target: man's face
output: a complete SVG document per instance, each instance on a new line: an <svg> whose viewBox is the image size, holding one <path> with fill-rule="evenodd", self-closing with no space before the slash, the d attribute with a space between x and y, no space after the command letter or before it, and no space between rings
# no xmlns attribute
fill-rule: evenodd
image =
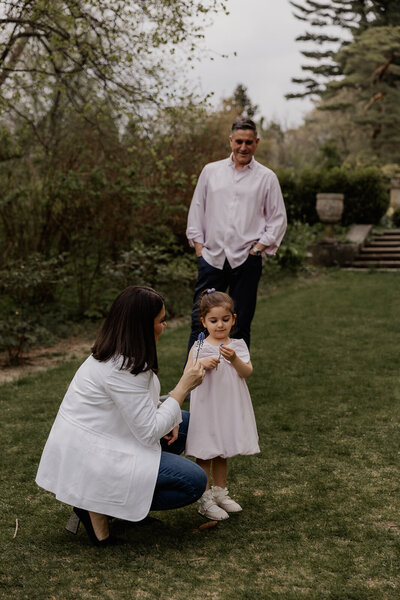
<svg viewBox="0 0 400 600"><path fill-rule="evenodd" d="M255 135L253 131L245 129L247 130L235 130L229 138L234 162L239 166L245 166L250 162L256 150L259 140Z"/></svg>

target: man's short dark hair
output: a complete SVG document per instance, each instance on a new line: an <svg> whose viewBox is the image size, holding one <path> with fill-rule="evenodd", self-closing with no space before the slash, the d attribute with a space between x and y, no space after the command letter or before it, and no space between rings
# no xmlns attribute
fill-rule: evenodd
<svg viewBox="0 0 400 600"><path fill-rule="evenodd" d="M232 133L237 130L251 130L253 131L256 138L258 137L256 124L252 120L247 118L247 119L239 117L232 125L231 133L232 131Z"/></svg>

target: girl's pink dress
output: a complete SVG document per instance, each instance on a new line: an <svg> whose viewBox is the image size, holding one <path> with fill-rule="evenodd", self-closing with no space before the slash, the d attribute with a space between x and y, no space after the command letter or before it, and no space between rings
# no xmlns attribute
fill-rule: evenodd
<svg viewBox="0 0 400 600"><path fill-rule="evenodd" d="M258 436L252 403L245 379L239 376L237 372L230 362L222 357L217 369L208 370L201 385L191 392L190 409L190 418L185 451L186 455L206 460L216 457L228 458L239 454L248 455L259 453ZM232 339L229 346L233 348L240 359L247 362L251 359L246 343L241 339ZM200 351L199 358L219 355L218 347L212 345L205 341ZM195 357L197 353L197 344L195 344L193 350Z"/></svg>

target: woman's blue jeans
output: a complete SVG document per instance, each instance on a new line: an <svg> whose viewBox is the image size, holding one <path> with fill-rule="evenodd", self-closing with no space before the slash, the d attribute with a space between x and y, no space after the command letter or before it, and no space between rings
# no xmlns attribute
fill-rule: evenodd
<svg viewBox="0 0 400 600"><path fill-rule="evenodd" d="M207 482L207 477L205 471L194 462L179 455L184 451L190 415L188 411L182 411L182 421L179 427L179 432L178 439L168 447L166 439L161 440L162 450L159 471L152 503L150 510L165 510L179 508L191 504L200 498L205 490Z"/></svg>

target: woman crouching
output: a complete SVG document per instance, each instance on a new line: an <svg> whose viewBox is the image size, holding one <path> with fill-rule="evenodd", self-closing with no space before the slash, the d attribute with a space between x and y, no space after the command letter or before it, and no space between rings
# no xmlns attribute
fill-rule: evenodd
<svg viewBox="0 0 400 600"><path fill-rule="evenodd" d="M167 399L160 404L160 385L157 377L158 367L156 344L166 326L164 302L161 296L151 288L142 286L130 286L119 295L114 302L92 349L92 353L77 371L63 400L43 451L36 479L38 485L55 494L57 499L74 507L69 529L75 532L81 520L91 540L97 544L106 544L110 539L108 516L133 521L143 520L150 510L163 510L177 508L193 503L203 494L207 481L204 471L193 462L178 455L184 450L190 414L180 408L187 394L202 382L205 371L199 362L185 373Z"/></svg>

